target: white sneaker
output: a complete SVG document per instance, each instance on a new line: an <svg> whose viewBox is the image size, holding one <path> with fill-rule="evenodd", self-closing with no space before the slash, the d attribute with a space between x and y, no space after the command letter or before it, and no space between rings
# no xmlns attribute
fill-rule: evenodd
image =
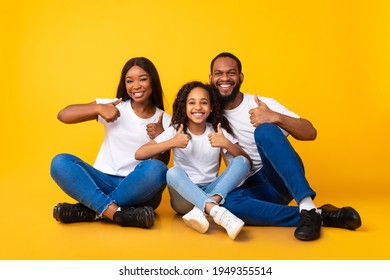
<svg viewBox="0 0 390 280"><path fill-rule="evenodd" d="M192 228L201 233L205 233L208 229L209 227L209 223L205 216L205 214L199 208L195 207L191 210L191 211L186 214L182 216L182 218L186 225Z"/></svg>
<svg viewBox="0 0 390 280"><path fill-rule="evenodd" d="M225 228L230 238L234 240L241 230L244 225L244 222L233 214L223 207L219 207L218 211L215 216L214 219L215 222Z"/></svg>

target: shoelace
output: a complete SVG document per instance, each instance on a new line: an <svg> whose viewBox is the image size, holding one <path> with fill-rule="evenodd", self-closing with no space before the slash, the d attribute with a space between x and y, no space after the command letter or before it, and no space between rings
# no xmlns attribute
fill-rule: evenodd
<svg viewBox="0 0 390 280"><path fill-rule="evenodd" d="M60 204L58 205L57 205L54 211L54 217L58 220L67 223L69 223L87 221L91 221L95 218L96 214L94 211L81 204Z"/></svg>
<svg viewBox="0 0 390 280"><path fill-rule="evenodd" d="M61 214L68 217L88 217L88 211L85 209L80 208L82 207L78 207L74 206L76 207L71 207L62 212Z"/></svg>
<svg viewBox="0 0 390 280"><path fill-rule="evenodd" d="M315 214L311 211L315 211L316 210L307 211L303 210L302 212L301 210L301 216L300 225L312 225L314 221L315 223L316 218Z"/></svg>
<svg viewBox="0 0 390 280"><path fill-rule="evenodd" d="M146 210L142 209L134 209L134 217L136 221L136 223L141 224L145 224L146 220Z"/></svg>

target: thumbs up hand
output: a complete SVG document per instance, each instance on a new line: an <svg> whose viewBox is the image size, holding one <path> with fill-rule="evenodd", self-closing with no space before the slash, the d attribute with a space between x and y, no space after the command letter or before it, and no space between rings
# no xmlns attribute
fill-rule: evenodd
<svg viewBox="0 0 390 280"><path fill-rule="evenodd" d="M276 115L276 112L272 111L269 107L256 96L254 96L254 99L257 105L258 106L249 110L250 117L250 121L253 126L256 127L261 124L266 123L273 123L275 119Z"/></svg>
<svg viewBox="0 0 390 280"><path fill-rule="evenodd" d="M151 123L147 124L146 129L147 133L151 140L155 138L164 131L163 124L162 126L163 114L165 113L161 112L161 114L160 114L157 122L155 123Z"/></svg>
<svg viewBox="0 0 390 280"><path fill-rule="evenodd" d="M174 144L173 146L177 148L186 148L190 140L190 136L187 134L183 133L183 128L184 128L183 124L181 124L175 136L172 140L173 140Z"/></svg>
<svg viewBox="0 0 390 280"><path fill-rule="evenodd" d="M123 100L121 98L117 100L110 103L104 104L100 104L98 113L107 123L113 122L119 118L120 116L120 112L116 106L117 105Z"/></svg>
<svg viewBox="0 0 390 280"><path fill-rule="evenodd" d="M225 148L227 145L229 140L224 136L221 126L221 123L219 123L217 127L217 132L213 133L211 133L208 135L209 141L212 147L218 147Z"/></svg>

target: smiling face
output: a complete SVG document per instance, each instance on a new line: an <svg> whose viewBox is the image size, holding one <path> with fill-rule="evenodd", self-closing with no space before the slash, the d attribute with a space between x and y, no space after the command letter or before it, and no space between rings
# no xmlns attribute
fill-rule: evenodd
<svg viewBox="0 0 390 280"><path fill-rule="evenodd" d="M240 90L240 87L243 80L243 74L239 72L237 64L235 60L229 57L218 57L214 62L210 76L210 83L217 94L218 94L219 98L223 104L229 103L235 100Z"/></svg>
<svg viewBox="0 0 390 280"><path fill-rule="evenodd" d="M200 87L196 87L191 90L188 95L186 101L186 114L188 118L188 125L190 130L191 130L190 126L198 124L205 124L208 117L212 111L211 106L210 96L208 91Z"/></svg>
<svg viewBox="0 0 390 280"><path fill-rule="evenodd" d="M128 70L125 76L125 84L126 90L131 99L138 103L147 102L151 101L152 89L151 80L149 74L142 68L136 65Z"/></svg>

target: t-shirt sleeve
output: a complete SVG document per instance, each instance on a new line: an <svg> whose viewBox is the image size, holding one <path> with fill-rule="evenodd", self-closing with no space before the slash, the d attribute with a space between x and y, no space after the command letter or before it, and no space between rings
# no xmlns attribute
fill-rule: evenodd
<svg viewBox="0 0 390 280"><path fill-rule="evenodd" d="M119 99L116 98L112 99L113 98L96 98L95 100L97 104L105 104L113 102Z"/></svg>
<svg viewBox="0 0 390 280"><path fill-rule="evenodd" d="M238 141L234 136L229 133L224 129L222 129L224 136L234 144L237 144L238 142ZM224 155L228 154L226 149L222 149L222 151Z"/></svg>
<svg viewBox="0 0 390 280"><path fill-rule="evenodd" d="M167 130L169 127L171 123L171 116L165 112L164 111L163 120L163 126L164 130Z"/></svg>
<svg viewBox="0 0 390 280"><path fill-rule="evenodd" d="M224 129L222 129L223 132L225 137L229 140L234 144L236 144L238 141L234 136L229 133Z"/></svg>
<svg viewBox="0 0 390 280"><path fill-rule="evenodd" d="M270 109L281 114L289 116L295 118L300 118L300 116L293 112L289 110L279 102L272 98L261 98L260 96L260 100L264 102ZM282 131L285 136L288 136L289 134L287 131L279 127Z"/></svg>
<svg viewBox="0 0 390 280"><path fill-rule="evenodd" d="M281 114L296 118L301 118L297 114L289 110L284 106L276 100L272 98L261 98L260 96L260 100L264 102L270 109Z"/></svg>
<svg viewBox="0 0 390 280"><path fill-rule="evenodd" d="M154 140L155 141L158 143L160 143L168 140L173 138L175 134L174 133L176 132L172 126L170 126L163 132L157 136Z"/></svg>

